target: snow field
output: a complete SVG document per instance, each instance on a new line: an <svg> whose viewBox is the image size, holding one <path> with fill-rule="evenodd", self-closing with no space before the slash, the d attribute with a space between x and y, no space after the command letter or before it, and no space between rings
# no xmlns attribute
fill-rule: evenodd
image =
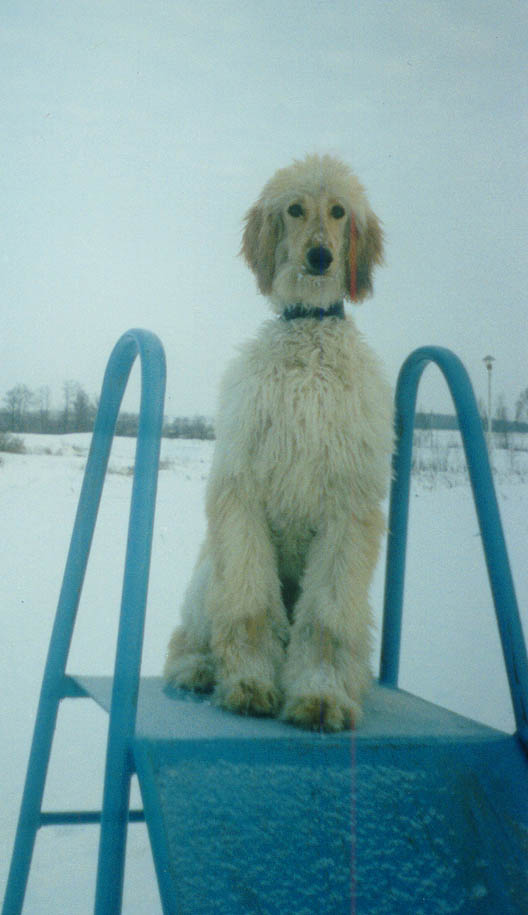
<svg viewBox="0 0 528 915"><path fill-rule="evenodd" d="M400 686L431 700L509 732L514 729L511 705L471 493L455 433L436 433L436 439L420 442L412 490ZM89 444L89 435L54 437L25 435L26 455L3 454L0 469L0 510L3 533L1 555L0 602L4 635L0 643L0 765L3 814L0 823L0 894L6 879L44 663ZM178 609L205 527L203 495L214 442L163 440L143 661L144 674L159 674L168 638L178 618ZM114 444L70 656L69 671L110 674L114 656L135 444L133 439L117 439ZM50 827L39 832L24 911L38 915L83 915L92 911L98 837L97 827ZM44 809L100 807L107 716L90 702L69 701L62 704L46 790ZM528 454L519 440L510 451L495 450L493 457L498 496L525 632L528 628L528 565L525 558L528 533ZM124 906L125 915L157 915L161 912L146 831L140 824L129 830ZM378 627L375 666L377 662L383 593L383 554L371 589ZM133 803L140 803L135 788Z"/></svg>

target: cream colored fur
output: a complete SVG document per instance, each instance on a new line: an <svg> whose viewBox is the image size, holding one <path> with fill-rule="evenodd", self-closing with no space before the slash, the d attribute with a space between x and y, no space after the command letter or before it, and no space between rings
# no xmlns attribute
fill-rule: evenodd
<svg viewBox="0 0 528 915"><path fill-rule="evenodd" d="M168 683L202 691L214 690L217 702L237 712L277 715L304 726L337 730L355 725L361 717L361 700L370 678L371 620L368 592L385 522L379 505L386 493L392 438L391 395L377 359L348 316L286 320L276 317L264 324L256 338L243 346L225 375L221 389L215 453L206 496L208 531L182 607L182 624L171 637L164 673ZM337 159L313 156L277 172L247 216L242 251L276 313L293 304L324 308L348 296L352 263L358 300L372 291L371 274L382 255L380 227L355 176ZM311 270L306 254L321 245L333 256L328 268L317 276Z"/></svg>

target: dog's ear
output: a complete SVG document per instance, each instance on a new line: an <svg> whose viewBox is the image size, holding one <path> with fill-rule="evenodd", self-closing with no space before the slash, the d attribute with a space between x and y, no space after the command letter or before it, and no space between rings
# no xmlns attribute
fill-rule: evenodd
<svg viewBox="0 0 528 915"><path fill-rule="evenodd" d="M370 209L367 214L366 224L364 228L357 230L352 219L351 223L350 252L346 278L347 288L350 292L350 297L355 301L361 301L373 292L372 276L375 265L383 263L383 234L380 222L374 213ZM355 270L355 284L353 280L353 274Z"/></svg>
<svg viewBox="0 0 528 915"><path fill-rule="evenodd" d="M242 242L241 253L256 276L259 289L265 295L271 292L275 268L275 251L279 238L279 220L276 215L271 212L266 212L260 204L256 204L249 211L246 218Z"/></svg>

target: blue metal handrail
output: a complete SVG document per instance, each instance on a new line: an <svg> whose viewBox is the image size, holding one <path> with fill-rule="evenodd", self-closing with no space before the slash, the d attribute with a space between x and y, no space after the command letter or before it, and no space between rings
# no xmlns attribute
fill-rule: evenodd
<svg viewBox="0 0 528 915"><path fill-rule="evenodd" d="M10 871L2 911L3 915L18 915L22 909L37 829L46 821L41 808L54 731L61 699L73 694L65 671L118 414L133 363L139 354L141 365L141 404L130 515L107 752L95 912L99 915L121 912L123 873L131 773L128 742L134 732L155 506L166 374L163 348L158 338L146 330L131 330L121 337L111 354L106 371L60 594L45 668Z"/></svg>
<svg viewBox="0 0 528 915"><path fill-rule="evenodd" d="M482 425L470 380L460 360L449 350L433 346L416 349L407 359L400 370L395 397L395 416L397 444L393 458L393 477L390 505L380 675L380 683L397 687L400 650L412 451L417 390L423 371L433 361L443 373L455 405L470 476L510 689L518 736L528 750L528 661L521 623Z"/></svg>

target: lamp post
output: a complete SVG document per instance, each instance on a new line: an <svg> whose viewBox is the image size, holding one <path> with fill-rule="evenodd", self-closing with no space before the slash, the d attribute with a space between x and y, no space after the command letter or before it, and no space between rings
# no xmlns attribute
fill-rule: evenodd
<svg viewBox="0 0 528 915"><path fill-rule="evenodd" d="M492 420L491 416L492 400L491 390L492 382L492 373L493 363L495 360L493 356L489 355L483 358L488 374L488 399L487 422L487 436L488 451L491 456L492 449Z"/></svg>

